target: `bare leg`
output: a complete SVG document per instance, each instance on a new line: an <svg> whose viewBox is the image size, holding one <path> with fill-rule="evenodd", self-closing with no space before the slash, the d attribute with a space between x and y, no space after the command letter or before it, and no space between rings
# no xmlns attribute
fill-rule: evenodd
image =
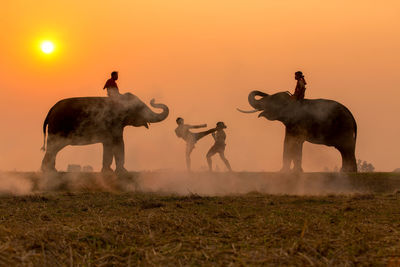
<svg viewBox="0 0 400 267"><path fill-rule="evenodd" d="M212 160L211 156L207 156L207 161L208 167L210 172L212 172Z"/></svg>
<svg viewBox="0 0 400 267"><path fill-rule="evenodd" d="M211 147L206 156L209 169L210 173L212 170L212 159L211 157L217 153L215 150L214 146L212 147Z"/></svg>
<svg viewBox="0 0 400 267"><path fill-rule="evenodd" d="M186 150L186 163L187 169L190 173L191 169L191 160L190 156L194 148L194 144L190 142L191 143L187 143Z"/></svg>
<svg viewBox="0 0 400 267"><path fill-rule="evenodd" d="M216 128L212 128L214 129L210 129L206 131L195 133L193 133L194 137L196 142L202 138L216 131Z"/></svg>
<svg viewBox="0 0 400 267"><path fill-rule="evenodd" d="M224 154L224 152L219 152L220 157L223 162L224 162L226 166L229 171L232 171L232 169L229 162L226 158Z"/></svg>

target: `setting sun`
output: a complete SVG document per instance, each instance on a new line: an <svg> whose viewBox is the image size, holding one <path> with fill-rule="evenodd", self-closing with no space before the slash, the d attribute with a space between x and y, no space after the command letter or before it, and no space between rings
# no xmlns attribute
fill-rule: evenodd
<svg viewBox="0 0 400 267"><path fill-rule="evenodd" d="M45 41L41 43L41 48L42 52L47 53L45 54L49 54L53 52L54 50L54 44L50 41Z"/></svg>

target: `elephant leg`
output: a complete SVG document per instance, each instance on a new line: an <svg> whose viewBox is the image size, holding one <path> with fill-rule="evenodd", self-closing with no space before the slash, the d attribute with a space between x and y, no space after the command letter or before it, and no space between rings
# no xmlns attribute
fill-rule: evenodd
<svg viewBox="0 0 400 267"><path fill-rule="evenodd" d="M102 172L108 172L112 171L111 166L113 158L113 147L112 143L108 143L106 142L104 143L103 144L103 161Z"/></svg>
<svg viewBox="0 0 400 267"><path fill-rule="evenodd" d="M340 151L342 158L342 166L341 171L344 172L357 172L357 166L354 149L350 148L343 148L341 149L337 149Z"/></svg>
<svg viewBox="0 0 400 267"><path fill-rule="evenodd" d="M284 141L283 156L283 165L281 171L285 172L290 170L291 160L292 162L292 156L293 152L292 151L293 141L293 137L291 136L286 132Z"/></svg>
<svg viewBox="0 0 400 267"><path fill-rule="evenodd" d="M302 165L302 154L303 144L304 142L300 140L296 140L293 144L293 155L294 171L299 172L303 172Z"/></svg>
<svg viewBox="0 0 400 267"><path fill-rule="evenodd" d="M49 151L47 147L47 149L45 155L42 161L41 169L43 172L52 171L56 171L55 166L55 161L56 155L52 152Z"/></svg>
<svg viewBox="0 0 400 267"><path fill-rule="evenodd" d="M126 171L124 167L125 160L124 141L122 137L117 139L116 139L113 144L113 152L115 159L116 167L116 171Z"/></svg>
<svg viewBox="0 0 400 267"><path fill-rule="evenodd" d="M341 154L342 159L342 163L341 172L346 172L347 166L346 167L347 161L346 156L347 158L346 151L341 149L342 150L339 150Z"/></svg>
<svg viewBox="0 0 400 267"><path fill-rule="evenodd" d="M347 168L349 172L357 172L357 165L355 153L355 149L356 143L355 145L355 140L352 135L349 139L350 139L349 144L347 148L346 158L346 162Z"/></svg>
<svg viewBox="0 0 400 267"><path fill-rule="evenodd" d="M359 171L357 169L357 164L355 155L355 151L353 150L354 151L350 151L349 154L348 160L349 172L355 172Z"/></svg>
<svg viewBox="0 0 400 267"><path fill-rule="evenodd" d="M56 163L56 158L57 154L60 150L66 146L66 143L61 140L50 135L47 140L47 146L45 155L42 161L41 169L43 172L50 171L56 171L55 165Z"/></svg>

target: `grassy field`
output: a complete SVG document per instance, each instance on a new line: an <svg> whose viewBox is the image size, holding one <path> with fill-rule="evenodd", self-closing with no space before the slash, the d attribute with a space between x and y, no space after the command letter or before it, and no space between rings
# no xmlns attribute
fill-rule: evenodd
<svg viewBox="0 0 400 267"><path fill-rule="evenodd" d="M354 174L344 177L337 174L304 174L300 177L292 175L251 173L236 174L236 178L226 174L194 174L191 178L180 175L178 182L191 181L179 188L174 181L167 182L173 175L155 174L132 174L130 182L121 182L112 178L98 180L98 174L81 174L73 179L66 174L60 174L58 183L50 191L40 188L41 174L18 174L18 176L33 181L30 188L20 180L13 187L23 184L30 192L26 194L12 195L3 184L3 193L0 197L0 265L54 266L59 265L78 266L96 266L105 265L138 266L216 265L220 266L265 265L383 265L400 266L400 175L386 173L366 174ZM310 191L319 194L309 195L306 188L314 184L319 184ZM0 180L11 176L16 181L17 174L2 174ZM238 179L233 185L226 182L230 179ZM70 184L80 179L79 186ZM271 185L277 194L268 191ZM243 192L236 187L247 186ZM164 182L156 183L163 177L167 177ZM199 182L188 189L194 180ZM210 189L203 184L211 184ZM323 191L324 186L331 190ZM215 181L222 180L222 185Z"/></svg>

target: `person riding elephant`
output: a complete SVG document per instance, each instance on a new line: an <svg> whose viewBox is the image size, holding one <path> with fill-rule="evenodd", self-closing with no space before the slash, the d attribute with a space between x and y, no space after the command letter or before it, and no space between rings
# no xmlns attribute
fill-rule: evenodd
<svg viewBox="0 0 400 267"><path fill-rule="evenodd" d="M153 123L160 122L166 119L169 113L168 107L163 104L156 104L153 99L149 102L152 107L163 109L161 113L155 113L137 97L130 93L126 93L113 100L111 97L83 97L63 99L55 104L48 113L43 124L44 144L42 149L46 151L41 166L42 171L56 171L55 167L56 157L57 153L63 148L68 145L85 145L98 143L102 143L103 147L103 163L102 172L112 171L111 166L114 156L116 165L116 172L125 172L124 163L125 157L124 148L123 131L125 126L133 126L138 127L143 126L147 128L149 123ZM46 127L48 134L46 148Z"/></svg>
<svg viewBox="0 0 400 267"><path fill-rule="evenodd" d="M321 99L305 99L301 101L295 101L288 92L281 92L271 95L258 91L252 91L248 96L248 102L255 110L249 111L238 110L245 113L251 113L261 111L258 117L263 117L272 121L277 120L281 122L285 125L285 134L283 154L283 164L282 171L289 170L293 161L295 171L302 171L302 148L305 141L316 144L321 144L334 147L341 153L342 159L342 171L349 172L357 172L357 167L355 155L355 150L357 134L357 124L351 112L343 105L333 100ZM256 96L261 98L256 100Z"/></svg>
<svg viewBox="0 0 400 267"><path fill-rule="evenodd" d="M303 100L305 96L305 92L306 88L305 85L307 84L305 80L305 78L302 72L301 71L297 71L296 73L295 71L295 80L297 80L296 86L295 89L293 96L294 99L299 100Z"/></svg>
<svg viewBox="0 0 400 267"><path fill-rule="evenodd" d="M107 96L110 97L117 97L121 95L119 91L119 90L118 86L116 82L118 79L118 73L117 71L113 71L111 74L111 78L107 80L103 88L103 90L107 89Z"/></svg>

